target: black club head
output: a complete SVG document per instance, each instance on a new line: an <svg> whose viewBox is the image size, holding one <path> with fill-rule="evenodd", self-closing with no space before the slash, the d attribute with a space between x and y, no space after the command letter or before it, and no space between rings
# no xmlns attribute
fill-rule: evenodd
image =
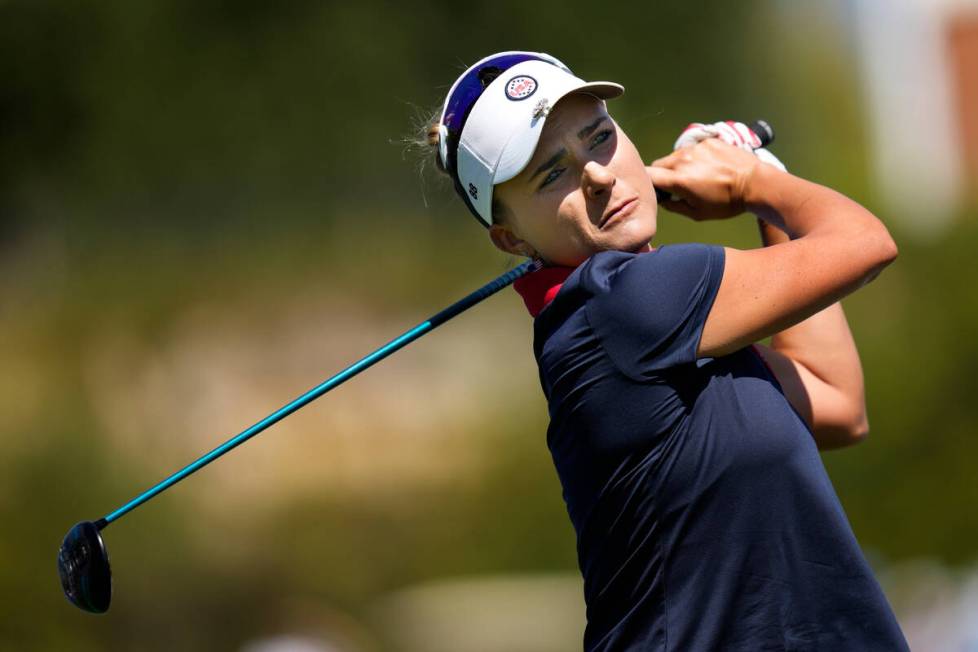
<svg viewBox="0 0 978 652"><path fill-rule="evenodd" d="M95 523L86 521L77 524L66 534L58 554L58 568L63 590L67 598L80 609L94 613L103 613L108 610L111 599L111 574L108 555L98 527Z"/></svg>

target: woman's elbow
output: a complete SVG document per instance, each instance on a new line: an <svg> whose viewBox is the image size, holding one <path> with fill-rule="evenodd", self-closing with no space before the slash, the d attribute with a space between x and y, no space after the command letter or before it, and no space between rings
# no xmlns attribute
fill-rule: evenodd
<svg viewBox="0 0 978 652"><path fill-rule="evenodd" d="M856 444L862 442L868 437L869 431L869 427L868 420L864 413L861 418L856 421L849 426L847 436L850 445Z"/></svg>
<svg viewBox="0 0 978 652"><path fill-rule="evenodd" d="M862 243L863 251L866 256L869 269L869 280L874 279L882 270L895 261L899 253L898 246L882 222L877 224L872 233L866 236Z"/></svg>
<svg viewBox="0 0 978 652"><path fill-rule="evenodd" d="M825 424L813 431L819 450L828 450L848 447L859 443L865 440L869 433L869 423L864 413L830 424Z"/></svg>
<svg viewBox="0 0 978 652"><path fill-rule="evenodd" d="M892 236L886 228L881 225L881 233L878 240L880 263L881 267L885 267L895 261L898 256L899 252L898 246Z"/></svg>

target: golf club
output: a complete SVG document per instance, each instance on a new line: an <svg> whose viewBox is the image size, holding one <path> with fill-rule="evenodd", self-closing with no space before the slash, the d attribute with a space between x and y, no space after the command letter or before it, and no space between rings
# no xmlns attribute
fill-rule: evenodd
<svg viewBox="0 0 978 652"><path fill-rule="evenodd" d="M81 521L68 531L58 552L58 569L62 588L68 600L81 609L93 613L105 613L110 606L112 593L111 572L108 553L101 535L102 530L131 511L296 411L430 331L511 284L517 279L542 267L541 261L533 260L524 263L507 272L387 343L305 393L137 496L114 511L95 521ZM767 122L759 120L748 125L759 137L763 148L774 140L774 131ZM656 190L658 201L669 198Z"/></svg>
<svg viewBox="0 0 978 652"><path fill-rule="evenodd" d="M541 267L541 261L533 260L525 262L495 279L389 342L300 396L255 424L137 496L114 511L95 521L83 521L72 527L66 535L58 552L58 569L63 590L68 600L81 609L94 613L104 613L109 609L112 593L111 572L108 553L100 532L126 514L269 427L442 324L509 285L522 276Z"/></svg>

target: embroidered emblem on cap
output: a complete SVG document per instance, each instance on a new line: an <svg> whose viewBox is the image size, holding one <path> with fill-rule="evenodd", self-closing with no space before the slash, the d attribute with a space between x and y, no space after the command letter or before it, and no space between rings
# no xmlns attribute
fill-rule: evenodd
<svg viewBox="0 0 978 652"><path fill-rule="evenodd" d="M511 100L518 101L526 99L533 95L536 90L538 85L535 79L526 75L522 75L511 78L506 84L505 89L506 97Z"/></svg>

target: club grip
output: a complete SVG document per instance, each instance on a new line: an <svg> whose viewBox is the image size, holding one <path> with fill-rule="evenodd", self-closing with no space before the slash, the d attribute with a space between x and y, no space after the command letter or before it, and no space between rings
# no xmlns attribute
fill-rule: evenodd
<svg viewBox="0 0 978 652"><path fill-rule="evenodd" d="M766 120L757 120L747 125L749 129L757 135L761 142L761 147L767 147L775 140L775 133L772 126Z"/></svg>
<svg viewBox="0 0 978 652"><path fill-rule="evenodd" d="M749 129L757 135L761 143L760 147L766 147L774 141L775 137L775 133L772 126L766 120L757 120L747 125ZM656 199L659 204L672 198L668 192L656 189Z"/></svg>

